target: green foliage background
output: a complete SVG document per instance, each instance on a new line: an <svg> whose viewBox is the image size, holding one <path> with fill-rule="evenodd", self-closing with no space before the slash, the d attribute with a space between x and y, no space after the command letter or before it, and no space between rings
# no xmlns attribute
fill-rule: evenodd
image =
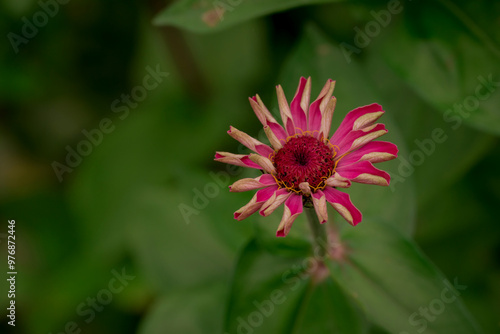
<svg viewBox="0 0 500 334"><path fill-rule="evenodd" d="M483 80L500 81L500 1L400 1L399 10L386 20L380 15L396 1L262 0L181 0L177 1L91 0L57 4L58 11L26 42L13 47L8 34L23 35L24 18L31 21L43 9L38 1L1 1L0 22L3 39L0 54L0 270L7 272L7 220L16 220L16 327L9 326L4 315L8 304L6 280L0 282L0 333L62 333L69 322L75 322L82 333L238 333L238 317L245 318L276 289L285 293L285 300L252 332L257 333L500 333L500 224L496 215L500 198L499 156L500 114L500 90L493 84L486 99L475 98ZM279 241L273 235L281 217L280 210L267 218L253 217L238 223L231 214L249 200L253 194L230 194L225 187L241 177L256 177L254 171L236 169L228 173L225 165L212 162L215 150L237 152L242 148L226 134L230 124L252 135L259 135L261 128L247 101L257 93L274 113L277 107L274 85L281 84L290 100L301 76L312 76L314 98L328 78L336 79L334 128L350 109L377 101L384 106L388 135L381 139L395 142L400 148L400 158L380 166L394 177L390 188L355 185L347 191L364 215L364 221L354 229L330 212L352 250L349 265L329 262L329 278L317 286L307 274L291 286L282 276L286 272L310 259L309 232L303 217L297 220L289 237ZM408 317L440 296L444 279L466 285L459 298L423 330L409 322ZM54 161L64 164L68 153L86 139L82 131L98 129L103 119L111 119L113 128L60 183L53 167ZM77 310L80 304L99 295L113 277L113 270L131 275L135 278L88 322ZM136 105L117 111L112 104L141 85L150 67L169 74ZM427 154L418 143L430 141L435 130L440 128L447 138ZM186 218L179 208L184 204L197 212ZM208 184L216 185L213 196L206 196ZM457 105L473 103L460 115Z"/></svg>

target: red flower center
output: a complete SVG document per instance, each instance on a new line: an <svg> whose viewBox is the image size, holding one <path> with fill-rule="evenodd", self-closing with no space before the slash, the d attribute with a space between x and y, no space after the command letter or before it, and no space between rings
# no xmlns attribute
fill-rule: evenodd
<svg viewBox="0 0 500 334"><path fill-rule="evenodd" d="M299 183L308 182L313 191L325 188L324 181L332 175L335 166L334 157L335 153L333 148L322 141L307 135L300 135L289 139L283 147L274 154L273 163L276 170L275 178L280 186L300 193Z"/></svg>

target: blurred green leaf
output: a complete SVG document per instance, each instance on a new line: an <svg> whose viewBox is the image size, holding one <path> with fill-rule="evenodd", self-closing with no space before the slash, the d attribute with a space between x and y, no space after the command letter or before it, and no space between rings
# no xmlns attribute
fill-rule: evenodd
<svg viewBox="0 0 500 334"><path fill-rule="evenodd" d="M233 145L238 146L227 134L228 123L221 121L230 105L237 110L244 107L248 112L232 112L232 119L244 121L253 114L246 98L235 100L246 85L234 86L229 90L226 76L220 76L210 85L226 88L218 95L214 93L213 100L202 106L191 101L191 97L179 92L179 76L173 73L156 89L148 93L147 98L136 108L130 108L130 115L123 119L110 115L115 131L104 136L101 144L74 170L75 178L71 190L71 203L81 220L82 234L98 243L130 247L134 259L156 291L165 291L206 281L228 279L231 265L236 254L251 233L251 225L235 222L232 213L245 203L229 192L227 188L241 171L228 172L226 166L212 161L217 146L223 137ZM217 50L209 50L203 64L206 71L218 68ZM142 64L137 72L135 81L140 83L146 73ZM238 33L229 32L213 42L223 43L223 38L235 39ZM249 28L237 29L249 39L256 34ZM190 43L201 50L209 46L192 39ZM241 50L235 50L230 59L237 64ZM173 65L160 62L162 71L169 71ZM216 166L221 170L209 171L208 167ZM158 59L147 60L154 64Z"/></svg>
<svg viewBox="0 0 500 334"><path fill-rule="evenodd" d="M229 333L287 333L365 333L367 327L363 317L353 301L343 293L335 282L330 279L317 283L315 274L322 271L313 256L306 257L309 253L310 247L284 247L270 252L254 239L245 248L238 262L231 291L227 312L225 331Z"/></svg>
<svg viewBox="0 0 500 334"><path fill-rule="evenodd" d="M324 35L314 26L308 26L298 45L295 49L283 68L280 82L284 86L288 99L292 97L300 76L311 76L313 93L313 101L329 77L337 81L334 94L337 98L337 104L333 118L331 134L332 134L347 112L357 107L377 102L382 98L368 82L368 75L354 62L348 65L340 50L332 45ZM411 178L390 188L361 184L355 184L345 191L350 194L353 202L361 211L365 217L377 217L381 220L389 223L407 235L413 230L415 207L415 195ZM398 145L401 155L406 155L405 143L391 115L393 111L388 109L381 120L390 132L379 140L392 142ZM397 173L398 159L377 166L393 175Z"/></svg>
<svg viewBox="0 0 500 334"><path fill-rule="evenodd" d="M328 262L332 277L347 291L361 303L369 319L391 333L422 333L425 329L427 333L477 333L481 332L457 295L466 293L467 287L461 277L456 277L449 283L421 252L415 244L389 225L381 224L366 224L363 228L351 229L344 229L341 238L343 247L347 253L344 259Z"/></svg>
<svg viewBox="0 0 500 334"><path fill-rule="evenodd" d="M204 33L222 30L243 22L259 17L301 6L325 3L336 2L341 0L254 0L250 1L244 0L225 0L215 1L193 0L179 0L156 16L153 22L157 25L171 25L195 32L200 33Z"/></svg>
<svg viewBox="0 0 500 334"><path fill-rule="evenodd" d="M493 317L491 309L498 309L498 303L500 299L500 291L497 287L499 282L498 253L500 242L500 226L496 217L498 204L500 184L500 175L494 171L497 167L497 160L500 153L500 147L497 142L495 148L489 152L488 156L468 172L462 180L445 189L446 196L436 196L434 201L430 201L419 208L419 223L415 233L415 238L427 254L432 254L432 259L440 269L449 276L455 275L464 279L470 286L463 298L471 312L487 333L497 333L500 325ZM481 182L478 182L478 175L481 175ZM439 205L435 204L439 199Z"/></svg>
<svg viewBox="0 0 500 334"><path fill-rule="evenodd" d="M200 287L193 289L177 291L161 298L152 308L142 323L137 333L140 334L157 334L172 333L195 334L205 334L222 333L221 327L223 315L223 309L221 301L225 300L225 285L217 284L217 285Z"/></svg>
<svg viewBox="0 0 500 334"><path fill-rule="evenodd" d="M237 249L244 243L250 231L249 226L234 223L231 211L223 219L221 208L234 210L243 205L236 196L230 197L227 188L231 180L230 174L221 171L212 173L195 168L188 167L190 162L213 157L215 136L202 140L187 130L187 121L179 120L180 114L167 114L160 110L151 110L136 115L133 122L116 123L116 128L81 166L73 190L72 197L75 207L85 223L82 230L98 244L112 245L116 247L129 247L138 265L157 291L173 290L179 285L197 284L203 281L212 281L227 277ZM221 126L207 127L210 131L220 128L220 136L227 136ZM183 139L173 141L174 137ZM173 121L167 125L168 119Z"/></svg>
<svg viewBox="0 0 500 334"><path fill-rule="evenodd" d="M451 2L443 1L447 6L437 4L426 6L415 5L408 8L406 20L400 20L388 26L380 38L380 52L392 69L425 100L436 109L443 113L443 119L455 129L465 123L483 131L500 135L500 112L498 106L500 102L500 69L498 65L500 54L499 48L480 27L475 24L477 20Z"/></svg>

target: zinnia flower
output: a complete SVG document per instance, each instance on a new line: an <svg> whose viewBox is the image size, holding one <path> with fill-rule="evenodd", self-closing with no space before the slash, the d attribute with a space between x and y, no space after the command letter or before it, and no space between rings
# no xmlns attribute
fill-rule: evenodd
<svg viewBox="0 0 500 334"><path fill-rule="evenodd" d="M332 96L335 82L329 79L315 101L310 104L311 80L301 77L297 91L289 107L281 85L277 85L277 94L283 126L278 123L268 110L258 95L248 99L254 111L263 126L271 146L265 144L231 126L228 134L255 153L244 155L217 151L214 160L230 164L262 170L263 174L255 178L247 178L239 180L229 187L231 192L239 192L259 189L248 203L234 213L234 219L243 220L258 211L263 216L267 216L283 203L285 207L282 219L277 230L277 236L286 236L297 216L302 213L304 205L314 206L320 224L328 220L326 202L330 203L345 220L354 226L362 220L362 214L352 203L348 194L337 189L350 187L352 181L359 183L388 186L390 181L390 174L374 167L373 163L387 161L397 157L398 147L390 142L372 141L388 132L383 124L374 124L384 113L380 105L373 104L357 108L349 112L333 135L329 137L332 118L337 99Z"/></svg>

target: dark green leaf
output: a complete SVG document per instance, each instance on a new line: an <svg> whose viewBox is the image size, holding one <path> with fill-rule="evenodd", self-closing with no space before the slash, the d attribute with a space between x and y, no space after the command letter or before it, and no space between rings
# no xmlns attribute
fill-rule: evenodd
<svg viewBox="0 0 500 334"><path fill-rule="evenodd" d="M300 6L333 2L341 1L339 0L237 0L226 0L214 1L192 0L179 0L156 16L153 22L157 25L171 25L186 29L195 32L204 33L218 31L255 18L286 10Z"/></svg>
<svg viewBox="0 0 500 334"><path fill-rule="evenodd" d="M362 304L365 312L370 320L392 333L422 333L425 329L427 333L477 333L481 332L457 295L468 293L466 283L459 277L454 277L450 282L440 273L420 251L417 246L389 225L374 223L370 221L362 228L344 229L341 238L347 254L343 260L328 262L332 277L347 291Z"/></svg>

